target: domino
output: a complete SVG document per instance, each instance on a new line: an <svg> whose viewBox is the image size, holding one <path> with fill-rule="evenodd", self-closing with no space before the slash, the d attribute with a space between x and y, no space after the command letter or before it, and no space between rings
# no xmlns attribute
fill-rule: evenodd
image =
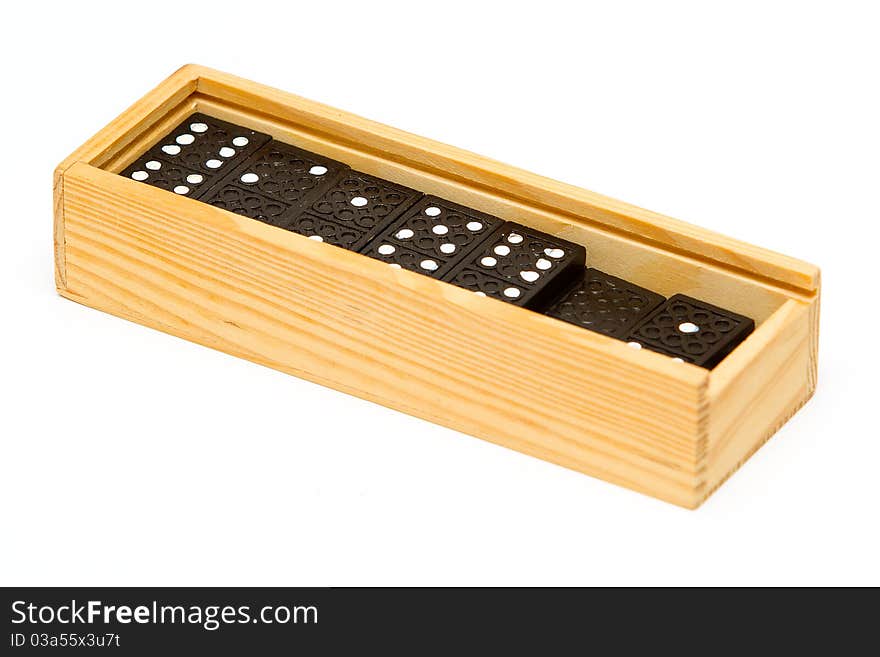
<svg viewBox="0 0 880 657"><path fill-rule="evenodd" d="M369 243L362 252L392 265L441 279L458 263L500 228L505 222L501 219L434 196L425 196Z"/></svg>
<svg viewBox="0 0 880 657"><path fill-rule="evenodd" d="M177 163L170 162L156 156L154 152L142 155L121 174L134 180L155 186L161 189L198 199L216 178L197 170L184 167Z"/></svg>
<svg viewBox="0 0 880 657"><path fill-rule="evenodd" d="M422 194L413 189L354 170L349 170L306 209L306 214L320 220L333 223L358 233L360 238L353 244L354 249L362 248L378 232L420 198Z"/></svg>
<svg viewBox="0 0 880 657"><path fill-rule="evenodd" d="M645 288L638 286L594 268L585 269L583 276L548 309L546 314L582 327L619 339L628 339L630 330L649 313L665 301L663 296Z"/></svg>
<svg viewBox="0 0 880 657"><path fill-rule="evenodd" d="M250 156L257 148L269 141L270 136L195 112L162 138L140 158L122 172L123 176L194 198L201 198L220 177Z"/></svg>
<svg viewBox="0 0 880 657"><path fill-rule="evenodd" d="M564 287L582 273L586 259L586 248L513 222L507 222L486 241L485 248L479 249L473 255L466 258L448 274L447 281L472 290L481 295L494 297L523 307L540 309Z"/></svg>
<svg viewBox="0 0 880 657"><path fill-rule="evenodd" d="M631 346L645 347L671 356L676 360L693 363L705 367L714 367L754 330L754 321L749 318L681 294L672 297L642 320L629 336Z"/></svg>
<svg viewBox="0 0 880 657"><path fill-rule="evenodd" d="M279 141L273 140L258 150L250 157L245 158L230 175L227 183L256 192L292 207L306 206L312 200L326 191L339 176L347 171L347 166L329 158L318 155Z"/></svg>
<svg viewBox="0 0 880 657"><path fill-rule="evenodd" d="M296 218L302 211L302 207L331 186L334 180L344 173L348 167L338 162L274 140L267 143L242 161L203 195L203 200L215 206L283 228L294 228Z"/></svg>

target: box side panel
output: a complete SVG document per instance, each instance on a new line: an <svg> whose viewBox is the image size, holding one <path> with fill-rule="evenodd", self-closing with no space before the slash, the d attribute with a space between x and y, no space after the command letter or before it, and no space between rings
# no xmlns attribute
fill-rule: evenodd
<svg viewBox="0 0 880 657"><path fill-rule="evenodd" d="M61 293L71 299L167 332L628 487L690 508L697 503L697 437L705 421L706 372L651 353L638 353L617 341L375 261L78 163L64 174L63 197L67 255L67 284Z"/></svg>
<svg viewBox="0 0 880 657"><path fill-rule="evenodd" d="M818 310L818 296L811 302L790 300L762 325L737 352L737 358L724 361L711 373L708 394L709 403L708 430L703 473L703 492L707 496L729 477L795 413L811 396L815 387L816 338Z"/></svg>

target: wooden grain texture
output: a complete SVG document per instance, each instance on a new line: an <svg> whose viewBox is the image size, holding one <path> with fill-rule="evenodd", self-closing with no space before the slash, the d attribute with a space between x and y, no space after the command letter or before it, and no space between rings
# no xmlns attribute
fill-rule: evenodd
<svg viewBox="0 0 880 657"><path fill-rule="evenodd" d="M318 104L192 64L182 68L59 165L55 185L56 286L70 299L690 508L695 508L808 399L816 387L820 272L814 266ZM114 175L194 109L229 120L349 163L356 168L586 245L593 265L664 294L686 293L756 318L757 331L711 372L647 351L634 351L621 342L403 270Z"/></svg>
<svg viewBox="0 0 880 657"><path fill-rule="evenodd" d="M61 292L69 298L403 411L686 506L694 505L695 463L693 436L700 421L708 376L706 370L676 363L660 355L636 353L623 343L421 276L172 194L157 194L155 189L85 165L73 165L65 175L65 208L67 244L67 287Z"/></svg>

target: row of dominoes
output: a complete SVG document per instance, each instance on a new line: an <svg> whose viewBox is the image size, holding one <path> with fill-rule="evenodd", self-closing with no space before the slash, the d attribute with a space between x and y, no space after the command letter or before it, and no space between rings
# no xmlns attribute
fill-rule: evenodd
<svg viewBox="0 0 880 657"><path fill-rule="evenodd" d="M201 114L194 114L121 172L126 177L202 201L227 210L456 285L623 340L635 348L645 348L705 367L713 367L754 329L754 320L683 295L664 296L587 266L585 247L355 170L342 163L273 139L266 135Z"/></svg>

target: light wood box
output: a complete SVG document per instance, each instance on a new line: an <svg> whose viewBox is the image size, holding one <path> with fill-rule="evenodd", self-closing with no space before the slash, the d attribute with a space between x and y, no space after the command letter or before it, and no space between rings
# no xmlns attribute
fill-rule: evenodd
<svg viewBox="0 0 880 657"><path fill-rule="evenodd" d="M177 71L63 161L54 175L56 286L64 297L689 508L695 508L811 397L816 385L820 274L815 266L286 93L194 64ZM141 152L195 110L271 134L276 138L343 161L358 169L586 245L591 265L667 296L682 292L756 319L756 331L715 369L708 371L535 313L212 207L116 175Z"/></svg>

